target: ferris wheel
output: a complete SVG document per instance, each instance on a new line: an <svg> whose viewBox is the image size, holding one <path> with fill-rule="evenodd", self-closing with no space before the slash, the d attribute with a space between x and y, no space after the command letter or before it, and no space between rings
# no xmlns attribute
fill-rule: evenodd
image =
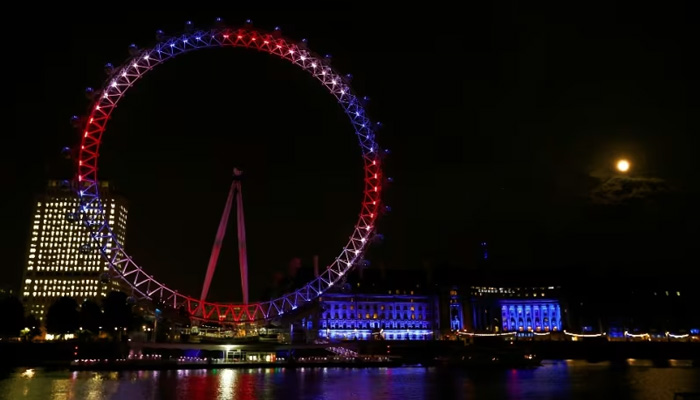
<svg viewBox="0 0 700 400"><path fill-rule="evenodd" d="M176 309L183 308L194 318L226 323L239 323L271 320L297 309L340 283L349 272L363 260L365 251L375 234L375 222L384 208L381 199L383 181L382 162L385 151L379 148L375 140L375 131L379 124L370 120L364 108L365 99L357 96L350 87L350 76L340 74L332 68L329 57L322 57L308 49L306 39L298 42L283 37L279 28L269 31L254 28L249 20L241 26L228 26L219 17L209 29L198 29L189 21L185 23L185 32L167 37L161 30L156 33L156 43L153 47L142 49L133 44L129 48L130 57L118 68L108 63L105 69L109 76L100 90L86 89L92 100L87 117L79 120L81 135L76 178L80 205L79 214L99 252L109 261L111 275L121 280L131 288L135 297L159 300ZM212 302L186 295L166 286L140 266L128 255L107 221L100 196L97 172L100 148L110 117L125 94L145 75L163 63L180 55L197 49L218 48L245 48L262 52L286 60L307 72L329 91L344 111L356 134L363 159L364 179L363 197L358 219L348 241L334 261L314 279L293 291L268 301L237 304Z"/></svg>

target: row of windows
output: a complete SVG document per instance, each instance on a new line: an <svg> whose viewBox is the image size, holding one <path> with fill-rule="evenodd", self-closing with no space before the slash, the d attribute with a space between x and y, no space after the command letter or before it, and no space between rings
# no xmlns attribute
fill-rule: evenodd
<svg viewBox="0 0 700 400"><path fill-rule="evenodd" d="M389 313L378 313L374 312L370 317L369 313L364 314L364 319L392 319L409 320L409 314L405 313L402 314L400 313L395 316ZM334 318L337 319L341 318L350 319L354 319L355 315L357 316L357 319L363 319L363 315L360 313L355 314L353 313L334 313ZM425 314L417 314L417 319L420 320L426 319ZM324 319L328 319L332 317L330 313L326 313L322 315ZM416 313L410 314L410 320L416 320Z"/></svg>
<svg viewBox="0 0 700 400"><path fill-rule="evenodd" d="M65 221L58 221L55 223L51 224L46 221L44 221L42 226L39 221L35 221L35 225L33 225L33 230L32 234L37 237L40 229L42 234L42 235L46 236L53 232L60 234L66 231L72 231L83 230L83 226L81 225L70 224Z"/></svg>
<svg viewBox="0 0 700 400"><path fill-rule="evenodd" d="M370 333L340 332L328 332L320 331L319 336L331 339L348 339L369 340L373 337ZM412 334L404 333L397 334L389 333L385 335L386 339L391 340L431 340L432 338L431 334L427 333Z"/></svg>
<svg viewBox="0 0 700 400"><path fill-rule="evenodd" d="M376 328L387 329L428 329L430 325L426 322L422 323L384 323L380 324L379 322L359 323L352 322L350 323L339 323L322 321L320 325L325 329L372 329Z"/></svg>
<svg viewBox="0 0 700 400"><path fill-rule="evenodd" d="M64 297L71 296L69 297L84 296L91 296L95 297L99 294L96 292L85 292L79 291L81 292L65 291L49 291L47 292L31 292L32 297ZM30 292L25 291L24 294L25 297L30 297ZM106 294L101 292L102 296L106 296Z"/></svg>
<svg viewBox="0 0 700 400"><path fill-rule="evenodd" d="M81 204L77 201L67 201L63 199L55 197L51 199L53 201L48 201L45 205L46 208L64 207L68 206L72 206L76 207ZM112 199L102 199L103 203L104 203L114 209L116 205ZM43 203L39 202L37 204L37 208L41 208ZM120 206L121 209L125 210L123 206Z"/></svg>
<svg viewBox="0 0 700 400"><path fill-rule="evenodd" d="M36 235L41 228L41 233L45 235L52 232L56 232L60 233L68 230L80 230L84 228L84 226L76 223L78 221L69 221L64 218L57 218L53 220L48 220L44 219L41 225L39 220L34 222L33 229L33 234ZM108 222L111 227L115 225L114 215L109 215ZM118 221L124 223L126 221Z"/></svg>
<svg viewBox="0 0 700 400"><path fill-rule="evenodd" d="M66 252L66 250L71 251L75 251L81 249L84 245L92 247L94 246L94 243L87 238L82 237L80 238L69 241L64 239L56 242L57 243L52 243L45 241L39 244L40 253L46 254L47 253ZM107 248L111 247L111 243L107 242L106 245Z"/></svg>
<svg viewBox="0 0 700 400"><path fill-rule="evenodd" d="M97 284L99 280L93 279L35 279L33 282L43 284L54 284L58 283L63 284ZM32 279L26 279L25 282L27 284L32 283Z"/></svg>
<svg viewBox="0 0 700 400"><path fill-rule="evenodd" d="M44 224L40 232L36 225L32 233L33 237L51 238L52 237L72 236L77 232L85 232L83 225L75 225L65 223L67 224L54 225Z"/></svg>
<svg viewBox="0 0 700 400"><path fill-rule="evenodd" d="M87 291L98 290L98 285L85 285L76 288L74 284L69 287L65 285L40 285L44 287L39 287L39 285L33 285L33 292L40 291L44 292L49 291L61 291L72 290L70 291L80 290ZM25 286L25 291L29 291L29 285ZM103 290L106 290L106 286L103 286Z"/></svg>
<svg viewBox="0 0 700 400"><path fill-rule="evenodd" d="M510 293L505 293L501 294L502 296L506 297L530 297L531 294L532 296L533 297L540 297L544 298L547 297L545 293L544 292L538 295L538 293L518 293L508 292ZM490 294L486 293L474 293L474 296L487 296Z"/></svg>
<svg viewBox="0 0 700 400"><path fill-rule="evenodd" d="M54 272L58 271L69 272L75 272L79 271L84 272L97 272L101 270L107 271L110 268L106 267L92 267L94 266L86 267L66 267L62 266L56 267L45 267L41 266L36 268L37 271L42 272L47 272L51 271ZM33 267L27 269L29 270L33 270Z"/></svg>
<svg viewBox="0 0 700 400"><path fill-rule="evenodd" d="M101 256L95 252L92 254L76 253L71 251L66 254L66 252L55 251L51 251L46 254L31 254L27 257L31 260L37 258L37 263L42 263L42 261L48 262L61 260L66 261L61 264L67 264L71 262L76 265L78 261L85 261L85 263L91 261L95 262L100 260ZM29 264L33 265L34 261L30 261ZM105 252L109 252L108 248Z"/></svg>
<svg viewBox="0 0 700 400"><path fill-rule="evenodd" d="M55 217L58 219L65 219L66 215L70 213L74 213L75 208L67 208L57 208L45 209L44 213L45 217ZM80 212L86 214L95 214L99 213L99 209L90 208ZM41 214L40 211L35 214L35 219L39 218ZM113 207L109 212L109 214L115 214L115 210ZM104 212L107 213L107 211Z"/></svg>
<svg viewBox="0 0 700 400"><path fill-rule="evenodd" d="M482 296L485 294L519 294L526 291L533 292L540 292L541 296L545 296L544 290L554 290L555 288L553 285L548 287L542 287L522 288L482 287L472 287L472 295ZM527 296L527 293L524 295ZM536 297L536 293L534 296Z"/></svg>
<svg viewBox="0 0 700 400"><path fill-rule="evenodd" d="M101 259L100 255L82 255L77 257L74 255L67 255L44 257L44 260L38 260L39 267L44 266L48 266L54 264L60 260L60 265L67 266L75 266L79 265L84 266L98 266L103 265L107 263L107 261ZM30 261L29 264L34 265L34 261Z"/></svg>
<svg viewBox="0 0 700 400"><path fill-rule="evenodd" d="M385 306L384 304L379 305L377 304L370 304L364 305L359 303L357 306L358 311L366 308L368 310L376 310L378 309L384 311L386 306L390 311L394 309L394 306L392 305ZM395 310L405 310L415 311L417 306L413 305L397 305ZM332 310L336 310L340 309L344 310L348 309L348 304L332 304L331 307ZM424 311L424 306L419 304L417 307L419 311ZM356 306L350 305L348 310L354 310Z"/></svg>

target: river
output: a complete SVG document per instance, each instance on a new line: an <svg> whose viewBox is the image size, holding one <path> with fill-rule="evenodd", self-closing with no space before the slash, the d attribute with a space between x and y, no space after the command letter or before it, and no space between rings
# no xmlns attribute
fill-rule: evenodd
<svg viewBox="0 0 700 400"><path fill-rule="evenodd" d="M378 400L447 399L515 399L560 400L579 399L654 400L673 399L676 392L689 392L700 393L700 368L683 361L671 361L670 366L658 367L642 360L632 360L622 364L545 360L541 367L525 369L482 370L411 367L389 368L280 368L102 372L32 369L22 368L4 372L0 377L0 399L59 400L155 400L164 399L187 400L233 400L302 399L315 400L374 399Z"/></svg>

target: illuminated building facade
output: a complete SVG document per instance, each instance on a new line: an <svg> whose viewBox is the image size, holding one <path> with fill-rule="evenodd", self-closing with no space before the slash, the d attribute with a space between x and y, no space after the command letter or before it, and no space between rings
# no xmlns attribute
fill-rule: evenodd
<svg viewBox="0 0 700 400"><path fill-rule="evenodd" d="M477 281L499 282L503 285L460 285L454 278L460 275L448 269L443 276L434 276L433 270L416 270L364 271L357 280L349 279L349 283L338 292L325 294L319 298L319 310L313 324L315 336L322 339L335 340L434 340L447 338L460 331L491 333L517 332L521 335L562 331L567 325L567 312L562 299L561 286L507 285L496 277L477 278Z"/></svg>
<svg viewBox="0 0 700 400"><path fill-rule="evenodd" d="M400 293L391 294L355 294L333 293L324 294L319 300L322 310L318 319L318 337L326 339L369 340L375 339L388 340L434 340L438 326L437 315L437 306L435 296L430 295L406 294Z"/></svg>
<svg viewBox="0 0 700 400"><path fill-rule="evenodd" d="M560 304L560 290L559 286L517 287L506 287L472 286L470 290L471 298L469 305L471 309L474 330L485 332L551 332L560 331L564 328L562 318L566 311Z"/></svg>
<svg viewBox="0 0 700 400"><path fill-rule="evenodd" d="M26 311L43 321L46 312L52 303L59 298L64 296L73 297L80 304L87 299L99 302L110 290L117 290L117 283L110 280L108 273L109 265L92 242L86 227L79 220L78 208L79 202L69 184L65 181L50 180L45 193L37 198L35 203L27 255L22 284L22 297ZM107 221L119 241L125 242L127 215L127 206L125 201L114 193L109 182L100 182L102 202Z"/></svg>
<svg viewBox="0 0 700 400"><path fill-rule="evenodd" d="M434 340L439 333L440 317L438 299L430 285L430 275L421 270L386 270L380 267L379 269L360 270L348 278L348 282L339 292L328 292L319 297L319 306L313 322L313 333L318 339L337 340Z"/></svg>
<svg viewBox="0 0 700 400"><path fill-rule="evenodd" d="M470 316L465 315L464 300L462 296L463 291L459 286L453 285L442 286L438 294L440 309L440 323L442 335L448 334L452 331L458 331L471 328Z"/></svg>

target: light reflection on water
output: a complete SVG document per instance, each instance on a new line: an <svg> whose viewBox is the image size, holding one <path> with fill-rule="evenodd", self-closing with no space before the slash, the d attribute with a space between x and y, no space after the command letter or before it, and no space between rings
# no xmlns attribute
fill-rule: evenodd
<svg viewBox="0 0 700 400"><path fill-rule="evenodd" d="M304 368L294 369L272 368L200 370L105 372L77 372L21 369L0 375L0 399L55 400L146 400L169 399L181 400L294 399L332 400L353 399L401 400L424 399L588 399L592 398L642 400L673 399L674 392L700 392L700 368L694 368L685 363L671 363L669 367L661 368L643 362L622 364L575 361L549 361L539 368L490 371L428 368L371 368L363 369L341 368Z"/></svg>

